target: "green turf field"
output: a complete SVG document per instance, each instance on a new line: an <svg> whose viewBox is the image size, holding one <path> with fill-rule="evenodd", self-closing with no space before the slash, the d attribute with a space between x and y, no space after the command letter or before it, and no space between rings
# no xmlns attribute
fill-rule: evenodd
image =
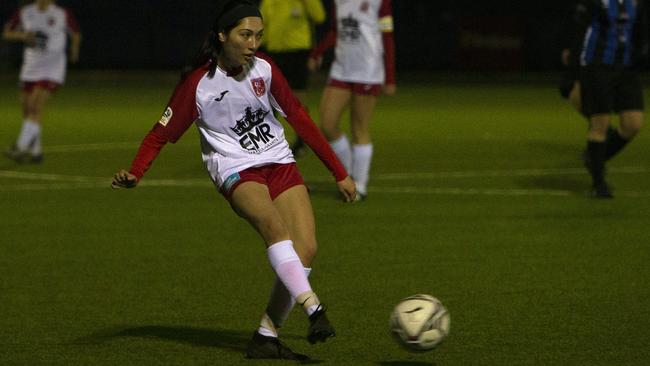
<svg viewBox="0 0 650 366"><path fill-rule="evenodd" d="M616 198L610 201L594 200L585 196L590 182L579 159L584 144L585 122L560 99L552 83L456 82L402 82L396 98L382 98L374 119L375 157L368 201L350 206L337 201L333 181L312 153L298 163L312 191L320 247L311 282L326 305L339 334L325 345L311 346L304 340L307 324L303 314L295 310L282 334L290 346L330 365L647 365L650 360L650 134L647 129L607 167ZM128 167L142 137L162 113L176 77L158 74L137 76L105 73L92 77L74 74L49 105L44 124L45 163L21 167L2 157L0 167L0 365L210 365L267 364L244 360L242 351L262 313L273 278L261 240L212 187L200 160L197 132L192 128L178 144L167 146L137 190L110 190L110 177L117 169ZM418 293L433 294L450 309L451 336L435 351L416 355L400 349L388 335L388 315L399 298ZM0 79L0 144L9 145L19 131L20 116L13 76ZM313 90L311 108L315 112L320 91Z"/></svg>

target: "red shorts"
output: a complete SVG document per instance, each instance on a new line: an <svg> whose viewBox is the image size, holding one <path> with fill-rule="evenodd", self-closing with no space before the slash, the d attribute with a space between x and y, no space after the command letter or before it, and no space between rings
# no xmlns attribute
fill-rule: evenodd
<svg viewBox="0 0 650 366"><path fill-rule="evenodd" d="M334 79L329 79L327 85L350 90L355 93L358 94L377 96L381 93L382 88L382 84L367 84L350 82L342 81Z"/></svg>
<svg viewBox="0 0 650 366"><path fill-rule="evenodd" d="M266 185L268 188L270 196L272 200L291 187L298 185L303 185L304 181L295 163L287 164L271 164L258 167L252 167L234 174L227 178L221 188L221 192L229 202L233 193L240 184L251 181Z"/></svg>
<svg viewBox="0 0 650 366"><path fill-rule="evenodd" d="M54 92L60 85L60 84L52 81L46 80L38 80L40 81L30 82L22 82L21 85L21 91L29 93L35 88L41 88L51 91L49 92Z"/></svg>

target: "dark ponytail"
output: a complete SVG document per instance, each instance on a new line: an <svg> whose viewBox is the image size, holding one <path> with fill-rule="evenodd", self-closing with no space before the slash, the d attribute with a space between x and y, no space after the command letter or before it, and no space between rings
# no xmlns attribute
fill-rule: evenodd
<svg viewBox="0 0 650 366"><path fill-rule="evenodd" d="M208 77L211 78L215 75L217 64L217 59L223 47L221 42L217 39L220 32L227 34L240 23L241 19L237 19L233 24L224 24L224 15L230 15L235 8L248 7L258 7L250 1L246 0L224 0L219 3L217 7L217 17L213 24L212 30L209 32L200 49L189 67L184 69L182 73L182 78L184 78L192 72L192 71L207 65L209 70ZM231 23L227 21L225 23Z"/></svg>

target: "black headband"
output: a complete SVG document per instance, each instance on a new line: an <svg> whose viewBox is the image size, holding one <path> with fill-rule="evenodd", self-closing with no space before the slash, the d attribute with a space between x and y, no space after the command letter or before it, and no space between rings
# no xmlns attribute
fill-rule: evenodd
<svg viewBox="0 0 650 366"><path fill-rule="evenodd" d="M258 8L254 6L248 5L241 5L243 6L238 6L223 14L217 21L217 27L216 31L220 32L235 24L240 20L247 17L258 17L263 18Z"/></svg>

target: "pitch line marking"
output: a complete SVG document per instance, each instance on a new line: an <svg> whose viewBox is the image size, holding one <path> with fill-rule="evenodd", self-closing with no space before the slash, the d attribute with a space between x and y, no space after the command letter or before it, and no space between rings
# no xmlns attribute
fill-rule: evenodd
<svg viewBox="0 0 650 366"><path fill-rule="evenodd" d="M93 151L109 150L128 149L137 149L140 143L138 140L133 142L118 142L98 143L80 144L66 145L62 145L46 146L44 149L44 153L51 153Z"/></svg>
<svg viewBox="0 0 650 366"><path fill-rule="evenodd" d="M405 186L403 187L375 187L370 191L374 194L416 194L439 195L474 196L506 196L513 197L517 196L521 197L526 196L543 196L566 197L582 195L575 192L566 190L534 189L492 189L458 188L451 187L445 188L434 188L412 187ZM8 186L0 186L0 191L37 191L60 190L89 189L110 189L110 185L109 181L105 179L101 181L87 182L76 182L64 183L60 182L52 183L37 183ZM142 182L139 186L148 187L158 187L209 188L214 186L205 180L174 180L162 179L160 180L150 180L146 182ZM650 192L632 191L616 190L616 197L640 198L650 197ZM312 187L311 191L321 191L321 189Z"/></svg>
<svg viewBox="0 0 650 366"><path fill-rule="evenodd" d="M35 183L5 186L0 186L0 191L22 191L107 188L110 186L110 177L95 177L40 173L0 170L0 178L20 179L53 182L51 183ZM402 186L400 187L373 187L372 193L452 195L531 196L570 196L577 194L567 190L533 189L488 189L445 187L414 187ZM430 173L401 173L383 174L372 178L379 180L400 180L446 178L465 178L525 176L565 175L585 174L583 169L575 168L567 168L565 169L532 169L510 170L469 171ZM138 186L146 187L215 187L206 179L147 179ZM622 174L636 174L650 172L647 167L621 167L610 169L610 172ZM650 197L650 193L637 191L617 191L617 196L626 197ZM329 182L332 178L320 177L313 179L308 179L307 182Z"/></svg>

